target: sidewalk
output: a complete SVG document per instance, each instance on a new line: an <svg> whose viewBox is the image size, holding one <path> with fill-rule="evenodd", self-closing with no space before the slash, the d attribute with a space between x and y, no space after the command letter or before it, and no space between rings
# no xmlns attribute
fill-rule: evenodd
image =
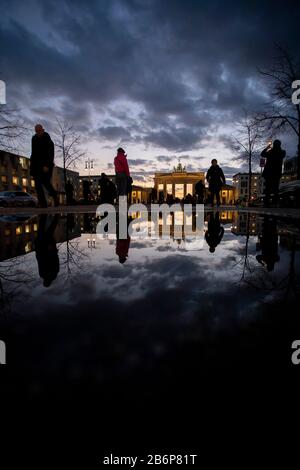
<svg viewBox="0 0 300 470"><path fill-rule="evenodd" d="M0 207L0 215L21 214L27 214L31 215L47 213L95 213L97 209L98 205L78 205L76 206L68 206L50 207L46 209L42 208L29 208L25 207L7 208ZM218 208L211 208L209 205L205 207L205 211L217 211L222 212L227 211L248 212L256 214L262 214L271 215L283 218L287 218L300 219L300 209L296 208L265 208L261 207L257 208L250 208L231 206L222 206ZM147 205L149 211L152 205Z"/></svg>

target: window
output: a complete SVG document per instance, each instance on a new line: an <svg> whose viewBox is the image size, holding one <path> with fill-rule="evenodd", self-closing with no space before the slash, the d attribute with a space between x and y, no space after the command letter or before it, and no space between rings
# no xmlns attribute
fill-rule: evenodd
<svg viewBox="0 0 300 470"><path fill-rule="evenodd" d="M14 176L12 179L12 181L14 185L18 185L19 183L19 181L18 177Z"/></svg>
<svg viewBox="0 0 300 470"><path fill-rule="evenodd" d="M26 187L28 183L27 178L22 178L22 185Z"/></svg>
<svg viewBox="0 0 300 470"><path fill-rule="evenodd" d="M31 180L31 187L33 187L34 189L35 185L35 181L33 180Z"/></svg>
<svg viewBox="0 0 300 470"><path fill-rule="evenodd" d="M23 169L27 169L27 159L22 157L19 159L20 164Z"/></svg>
<svg viewBox="0 0 300 470"><path fill-rule="evenodd" d="M165 190L164 189L164 185L163 184L159 184L158 186L158 190L161 191Z"/></svg>
<svg viewBox="0 0 300 470"><path fill-rule="evenodd" d="M1 182L3 183L7 183L7 176L3 175L5 176L1 176Z"/></svg>
<svg viewBox="0 0 300 470"><path fill-rule="evenodd" d="M16 226L16 235L21 235L22 233L22 226L18 226L17 228Z"/></svg>

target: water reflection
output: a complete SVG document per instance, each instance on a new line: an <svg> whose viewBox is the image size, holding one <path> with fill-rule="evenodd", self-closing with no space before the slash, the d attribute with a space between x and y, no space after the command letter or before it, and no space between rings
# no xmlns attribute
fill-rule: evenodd
<svg viewBox="0 0 300 470"><path fill-rule="evenodd" d="M280 289L282 278L289 278L296 285L297 259L296 252L299 247L299 228L295 222L287 223L274 217L257 215L246 212L236 212L208 211L205 215L205 224L204 233L206 242L203 250L196 247L191 252L183 242L185 237L183 228L181 241L175 234L175 225L181 222L171 213L167 221L170 226L170 239L164 239L162 229L158 230L158 239L131 238L121 239L116 235L98 240L95 235L98 219L95 214L79 214L43 215L39 217L7 216L0 217L1 247L0 254L2 262L0 266L1 292L8 288L9 283L20 281L33 284L38 277L42 278L44 287L52 287L71 281L81 286L84 281L83 276L88 276L91 281L97 283L97 292L106 286L109 293L112 281L121 284L125 273L116 271L116 263L127 266L127 282L131 283L132 296L141 284L139 280L144 279L144 285L151 286L150 278L160 277L162 285L168 278L168 283L176 289L178 278L184 283L191 284L192 270L205 274L206 279L202 281L202 289L211 289L209 278L213 277L228 282L228 272L232 273L229 281L238 283L242 282L258 289ZM168 262L167 271L178 264L178 273L171 279L163 276L164 262L165 258ZM184 272L187 260L190 264L190 271ZM139 268L141 275L137 283L135 276ZM35 252L36 269L30 252ZM89 240L96 240L91 251ZM195 228L194 215L190 225Z"/></svg>
<svg viewBox="0 0 300 470"><path fill-rule="evenodd" d="M44 287L49 287L56 278L59 271L59 260L54 233L58 223L58 215L53 216L44 214L39 216L37 236L35 240L35 250L39 273L40 276L43 280Z"/></svg>
<svg viewBox="0 0 300 470"><path fill-rule="evenodd" d="M227 354L228 364L239 360L243 352L253 361L253 355L257 351L257 363L261 362L262 352L268 345L269 332L276 326L279 336L299 302L299 258L300 236L299 227L296 223L254 214L210 211L205 214L205 243L202 249L189 250L175 238L165 239L161 236L156 239L105 237L96 240L95 249L90 249L88 242L95 236L98 220L94 214L66 214L21 220L0 220L1 235L14 232L14 247L4 243L1 247L0 279L2 310L10 315L0 315L0 333L5 326L9 331L15 356L10 359L23 377L28 390L52 390L53 384L68 383L70 394L78 382L106 389L110 395L112 389L121 390L119 386L122 379L131 381L135 387L147 380L147 387L156 378L160 389L162 381L177 376L178 368L182 367L182 383L186 384L185 372L188 364L191 369L190 379L197 376L201 364L208 368L218 365L219 358ZM175 221L171 216L169 220L172 235ZM31 252L25 250L27 242L31 241ZM265 364L269 359L269 351L266 351ZM261 338L261 349L256 347ZM60 395L63 387L58 386Z"/></svg>
<svg viewBox="0 0 300 470"><path fill-rule="evenodd" d="M208 216L208 227L205 236L206 241L209 246L209 249L210 253L214 253L216 248L220 243L224 235L224 227L220 225L219 212L211 212Z"/></svg>

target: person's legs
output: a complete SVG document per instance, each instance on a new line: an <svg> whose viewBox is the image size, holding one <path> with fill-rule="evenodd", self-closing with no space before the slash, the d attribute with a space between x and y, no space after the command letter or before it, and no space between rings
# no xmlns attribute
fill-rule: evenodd
<svg viewBox="0 0 300 470"><path fill-rule="evenodd" d="M214 201L215 193L214 189L211 189L210 192L210 201L212 206L214 206Z"/></svg>
<svg viewBox="0 0 300 470"><path fill-rule="evenodd" d="M55 206L59 205L58 204L58 200L57 193L53 187L51 183L51 179L49 177L45 177L43 182L44 186L47 190L50 196L53 198Z"/></svg>
<svg viewBox="0 0 300 470"><path fill-rule="evenodd" d="M217 206L220 206L220 191L218 190L216 190L216 196Z"/></svg>
<svg viewBox="0 0 300 470"><path fill-rule="evenodd" d="M37 195L39 205L44 208L48 207L47 206L47 202L44 191L43 186L42 179L39 177L37 176L34 178L35 182L35 187Z"/></svg>
<svg viewBox="0 0 300 470"><path fill-rule="evenodd" d="M124 173L118 173L116 179L117 186L118 198L121 196L126 196L127 198L127 175Z"/></svg>

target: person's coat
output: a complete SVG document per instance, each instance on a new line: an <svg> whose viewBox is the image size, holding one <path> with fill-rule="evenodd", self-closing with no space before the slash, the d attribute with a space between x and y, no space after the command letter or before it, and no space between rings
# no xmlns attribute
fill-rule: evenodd
<svg viewBox="0 0 300 470"><path fill-rule="evenodd" d="M126 156L123 152L118 152L116 158L115 156L114 162L115 170L116 174L121 173L125 173L127 176L128 178L130 175L129 168Z"/></svg>
<svg viewBox="0 0 300 470"><path fill-rule="evenodd" d="M54 165L54 144L50 136L46 131L40 136L34 135L32 138L32 148L30 164L30 176L37 176L44 174L43 168L46 167L49 169L47 175L51 176L53 171Z"/></svg>
<svg viewBox="0 0 300 470"><path fill-rule="evenodd" d="M212 191L220 191L222 186L225 184L226 180L222 169L217 165L216 166L212 165L207 172L206 178L209 184L209 189Z"/></svg>
<svg viewBox="0 0 300 470"><path fill-rule="evenodd" d="M282 169L283 159L285 158L286 152L280 148L274 148L274 147L269 150L267 148L262 151L261 156L266 159L265 167L261 175L266 179L280 179L282 173Z"/></svg>

